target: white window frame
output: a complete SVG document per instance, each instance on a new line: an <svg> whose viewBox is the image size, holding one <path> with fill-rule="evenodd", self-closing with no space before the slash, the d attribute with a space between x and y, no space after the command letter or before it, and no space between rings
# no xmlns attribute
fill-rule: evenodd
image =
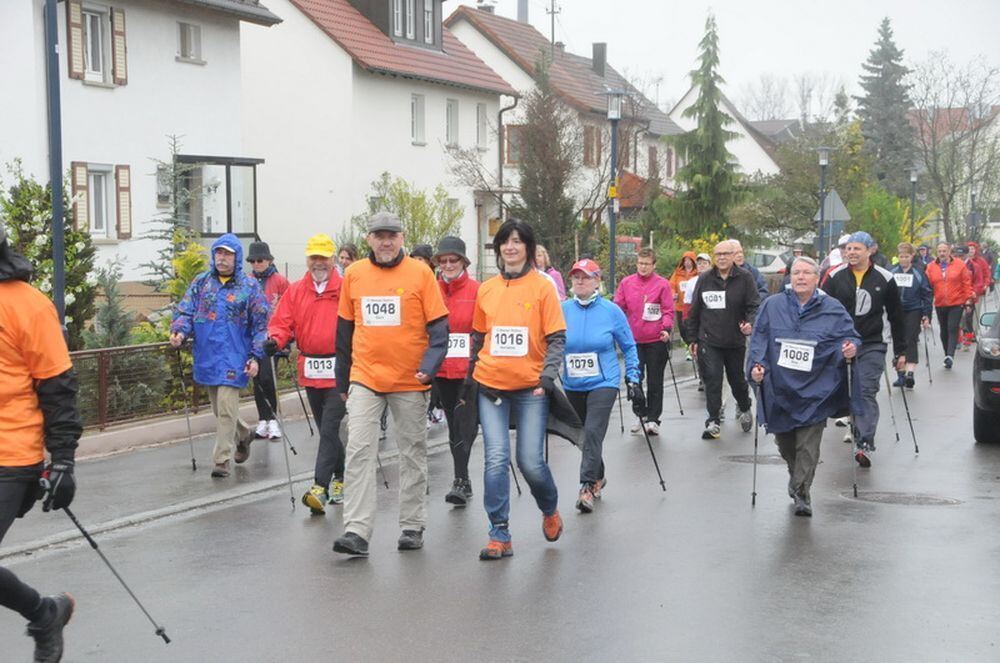
<svg viewBox="0 0 1000 663"><path fill-rule="evenodd" d="M411 94L411 140L412 144L420 146L425 145L425 99L423 94Z"/></svg>
<svg viewBox="0 0 1000 663"><path fill-rule="evenodd" d="M107 8L91 5L84 5L82 10L84 65L85 81L104 83L109 82L111 65L110 49L111 45L110 12ZM97 48L100 52L95 56L92 41L92 30L96 25L99 44ZM99 64L99 68L92 67L96 59Z"/></svg>
<svg viewBox="0 0 1000 663"><path fill-rule="evenodd" d="M488 129L487 106L485 103L476 103L476 146L480 149L485 150L488 146Z"/></svg>
<svg viewBox="0 0 1000 663"><path fill-rule="evenodd" d="M115 193L113 189L113 169L110 165L88 164L88 207L89 231L92 237L100 239L108 238L112 239L116 237L115 223L116 215L113 219L111 212L116 210L116 205L112 205L112 200ZM103 221L104 228L97 228L96 222L100 216ZM101 191L100 202L96 193L99 189Z"/></svg>
<svg viewBox="0 0 1000 663"><path fill-rule="evenodd" d="M448 98L446 101L446 145L449 147L457 147L459 144L459 101L456 99Z"/></svg>
<svg viewBox="0 0 1000 663"><path fill-rule="evenodd" d="M424 0L424 40L425 44L435 44L434 8L434 4L433 0Z"/></svg>
<svg viewBox="0 0 1000 663"><path fill-rule="evenodd" d="M405 17L406 31L406 38L411 40L415 39L415 0L406 0L406 13Z"/></svg>
<svg viewBox="0 0 1000 663"><path fill-rule="evenodd" d="M393 34L398 37L401 37L403 33L403 0L393 0Z"/></svg>
<svg viewBox="0 0 1000 663"><path fill-rule="evenodd" d="M204 60L202 56L202 31L200 25L183 21L178 21L177 42L177 50L176 61L204 64ZM186 32L188 35L188 44L190 48L190 52L186 54L184 49L185 37Z"/></svg>

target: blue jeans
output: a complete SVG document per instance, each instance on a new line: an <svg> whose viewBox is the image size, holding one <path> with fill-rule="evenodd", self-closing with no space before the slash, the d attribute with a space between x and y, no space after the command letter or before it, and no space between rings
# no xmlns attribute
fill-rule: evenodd
<svg viewBox="0 0 1000 663"><path fill-rule="evenodd" d="M874 441L880 413L877 398L881 381L884 375L887 346L883 343L862 344L855 361L855 370L859 373L858 378L861 387L862 403L862 410L855 413L855 423L859 434L855 444L860 448L867 445L869 449L874 450Z"/></svg>
<svg viewBox="0 0 1000 663"><path fill-rule="evenodd" d="M525 478L540 510L547 516L557 511L558 493L554 480L543 455L549 404L548 395L534 396L529 389L510 392L493 392L501 398L499 406L481 390L479 396L479 413L484 441L485 466L484 477L484 504L490 523L490 538L505 542L511 539L508 527L510 486L508 469L510 462L510 422L516 429L516 457L518 467Z"/></svg>

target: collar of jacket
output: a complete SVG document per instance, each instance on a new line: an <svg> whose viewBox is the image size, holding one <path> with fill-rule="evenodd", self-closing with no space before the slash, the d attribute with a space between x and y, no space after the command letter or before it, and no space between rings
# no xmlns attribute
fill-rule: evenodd
<svg viewBox="0 0 1000 663"><path fill-rule="evenodd" d="M374 251L370 251L368 257L372 264L380 268L386 269L390 269L399 265L405 256L405 253L401 248L399 253L393 260L388 263L381 263L376 260Z"/></svg>
<svg viewBox="0 0 1000 663"><path fill-rule="evenodd" d="M500 272L503 279L508 281L518 279L535 270L535 265L530 261L526 261L521 271L515 274L511 274L504 270Z"/></svg>
<svg viewBox="0 0 1000 663"><path fill-rule="evenodd" d="M271 275L277 273L277 269L273 263L264 271L259 273L254 270L253 274L259 282L263 285Z"/></svg>
<svg viewBox="0 0 1000 663"><path fill-rule="evenodd" d="M817 305L822 295L822 291L817 287L812 294L810 298L805 304L801 304L797 295L791 287L785 291L798 312L800 317Z"/></svg>
<svg viewBox="0 0 1000 663"><path fill-rule="evenodd" d="M461 289L467 282L469 278L468 270L465 268L459 276L449 281L444 277L443 272L440 276L440 281L443 285L445 292L450 295L457 290Z"/></svg>

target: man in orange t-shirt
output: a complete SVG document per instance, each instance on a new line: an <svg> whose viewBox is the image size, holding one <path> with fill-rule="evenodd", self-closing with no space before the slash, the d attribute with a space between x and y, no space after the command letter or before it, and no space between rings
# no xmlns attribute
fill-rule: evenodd
<svg viewBox="0 0 1000 663"><path fill-rule="evenodd" d="M43 511L68 507L75 493L74 468L75 451L82 427L76 404L77 384L55 308L45 296L30 285L31 266L8 246L4 226L0 223L0 405L0 542L15 519L24 516L38 498L39 478L46 469L50 487L43 497ZM0 605L16 611L29 620L28 632L36 641L35 660L58 660L62 652L62 629L73 613L73 599L67 593L44 598L5 568L0 567ZM52 459L48 466L44 466L44 452L47 448Z"/></svg>
<svg viewBox="0 0 1000 663"><path fill-rule="evenodd" d="M426 521L427 466L426 461L427 431L425 421L431 382L446 356L448 341L447 309L432 271L403 252L404 231L399 217L382 211L368 219L369 258L352 263L343 276L338 313L336 352L336 385L348 407L348 439L346 454L344 515L345 534L335 541L333 551L354 555L367 555L376 509L376 466L380 417L386 405L391 410L398 434L400 486L399 490L401 535L398 541L398 550L421 549Z"/></svg>

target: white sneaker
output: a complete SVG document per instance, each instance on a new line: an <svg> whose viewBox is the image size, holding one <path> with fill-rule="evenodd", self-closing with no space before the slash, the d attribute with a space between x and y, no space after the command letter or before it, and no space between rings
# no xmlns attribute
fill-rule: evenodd
<svg viewBox="0 0 1000 663"><path fill-rule="evenodd" d="M639 420L635 420L631 426L630 428L630 432L633 433L639 433L642 428L642 426Z"/></svg>
<svg viewBox="0 0 1000 663"><path fill-rule="evenodd" d="M657 422L647 422L645 427L646 431L649 435L659 435L659 428Z"/></svg>
<svg viewBox="0 0 1000 663"><path fill-rule="evenodd" d="M268 420L260 420L257 425L255 430L255 434L256 438L265 439L269 437L268 430Z"/></svg>
<svg viewBox="0 0 1000 663"><path fill-rule="evenodd" d="M278 439L282 437L282 432L277 421L278 420L270 420L267 427L268 437L271 439Z"/></svg>
<svg viewBox="0 0 1000 663"><path fill-rule="evenodd" d="M835 425L838 427L846 427L849 425L850 419L849 417L843 417L835 419Z"/></svg>

